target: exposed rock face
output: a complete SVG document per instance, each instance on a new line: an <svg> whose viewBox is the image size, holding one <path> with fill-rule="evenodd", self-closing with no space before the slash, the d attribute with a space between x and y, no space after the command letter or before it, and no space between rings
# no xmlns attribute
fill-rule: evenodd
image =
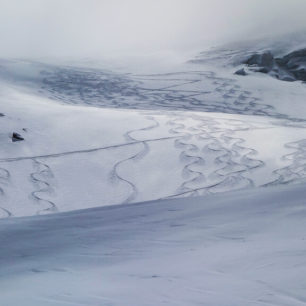
<svg viewBox="0 0 306 306"><path fill-rule="evenodd" d="M256 66L260 67L265 68L270 71L273 67L275 63L274 57L273 56L271 52L266 52L262 54L255 54L249 58L246 62L247 65L250 66Z"/></svg>
<svg viewBox="0 0 306 306"><path fill-rule="evenodd" d="M296 51L291 53L287 55L282 58L278 58L276 59L276 63L282 68L287 70L298 80L306 81L306 49L301 49L303 50Z"/></svg>
<svg viewBox="0 0 306 306"><path fill-rule="evenodd" d="M237 75L244 76L248 75L247 74L244 68L238 70L234 73Z"/></svg>
<svg viewBox="0 0 306 306"><path fill-rule="evenodd" d="M306 49L301 49L303 50L300 50L290 53L282 58L277 58L276 61L278 64L282 66L286 66L291 69L295 69L299 67L301 65L305 65L306 63Z"/></svg>
<svg viewBox="0 0 306 306"><path fill-rule="evenodd" d="M284 81L295 81L297 80L306 81L306 49L302 49L291 53L281 58L274 58L271 52L267 52L260 54L256 54L252 55L249 59L245 61L245 64L249 66L252 71L258 72L265 73Z"/></svg>
<svg viewBox="0 0 306 306"><path fill-rule="evenodd" d="M12 141L14 142L19 141L23 141L24 139L21 135L15 132L13 132L12 137Z"/></svg>

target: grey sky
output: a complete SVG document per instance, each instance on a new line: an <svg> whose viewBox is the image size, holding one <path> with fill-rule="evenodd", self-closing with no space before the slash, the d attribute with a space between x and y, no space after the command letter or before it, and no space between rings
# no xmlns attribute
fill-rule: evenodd
<svg viewBox="0 0 306 306"><path fill-rule="evenodd" d="M306 26L306 0L300 0L8 0L0 0L0 37L1 43L0 56L50 56L69 55L92 56L105 55L117 52L151 52L169 49L194 48L224 42L232 39L236 40L285 31L289 32Z"/></svg>

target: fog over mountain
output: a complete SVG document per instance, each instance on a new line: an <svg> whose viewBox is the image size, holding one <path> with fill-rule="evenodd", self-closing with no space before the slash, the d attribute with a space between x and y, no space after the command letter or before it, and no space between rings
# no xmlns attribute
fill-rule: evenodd
<svg viewBox="0 0 306 306"><path fill-rule="evenodd" d="M305 16L306 4L304 0L193 0L42 0L13 1L0 0L0 16L1 20L0 35L1 45L0 56L26 57L59 56L101 56L116 53L154 52L164 50L175 50L198 49L213 44L220 44L230 41L263 36L269 34L288 32L306 28L306 21Z"/></svg>

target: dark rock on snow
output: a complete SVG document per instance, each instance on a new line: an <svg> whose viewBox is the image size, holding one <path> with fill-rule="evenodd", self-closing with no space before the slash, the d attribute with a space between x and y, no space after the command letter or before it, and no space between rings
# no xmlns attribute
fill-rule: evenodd
<svg viewBox="0 0 306 306"><path fill-rule="evenodd" d="M244 76L248 75L247 74L244 68L238 70L234 73L237 75Z"/></svg>
<svg viewBox="0 0 306 306"><path fill-rule="evenodd" d="M256 54L252 55L249 59L244 62L247 65L252 68L253 71L258 72L269 74L274 77L281 80L286 81L294 81L298 80L306 82L306 49L302 49L297 51L292 52L283 57L279 58L274 58L271 52L265 52L261 54ZM254 69L255 66L258 69Z"/></svg>
<svg viewBox="0 0 306 306"><path fill-rule="evenodd" d="M15 132L13 132L12 137L12 141L14 142L19 141L23 141L24 139L21 135Z"/></svg>
<svg viewBox="0 0 306 306"><path fill-rule="evenodd" d="M274 58L271 52L264 52L266 53L259 54L255 54L250 57L246 62L247 65L250 66L256 66L266 68L267 70L271 70L273 68L274 64Z"/></svg>

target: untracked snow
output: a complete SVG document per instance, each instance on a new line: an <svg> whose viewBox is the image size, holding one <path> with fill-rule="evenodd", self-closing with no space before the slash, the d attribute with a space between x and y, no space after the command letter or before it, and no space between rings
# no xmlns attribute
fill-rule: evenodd
<svg viewBox="0 0 306 306"><path fill-rule="evenodd" d="M306 254L305 187L298 185L279 189L273 188L214 195L201 198L179 199L99 208L45 216L5 219L0 224L0 239L2 247L0 255L0 272L1 304L6 306L77 305L209 305L213 306L246 305L304 305L306 300L305 258Z"/></svg>

